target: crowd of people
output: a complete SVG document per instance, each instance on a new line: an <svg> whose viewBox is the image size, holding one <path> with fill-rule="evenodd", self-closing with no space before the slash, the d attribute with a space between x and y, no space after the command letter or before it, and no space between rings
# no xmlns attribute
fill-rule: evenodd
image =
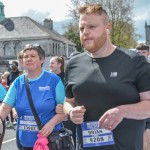
<svg viewBox="0 0 150 150"><path fill-rule="evenodd" d="M150 73L150 65L147 58L150 57L149 46L144 43L138 44L135 51L120 48L112 43L110 38L111 28L107 13L103 7L99 4L85 4L79 8L79 22L80 40L85 50L83 53L76 53L72 54L66 66L65 65L63 56L52 56L49 62L50 70L44 70L43 65L45 58L45 52L40 45L27 44L18 55L18 61L12 61L10 72L5 72L0 78L0 100L1 104L0 111L0 116L3 120L8 119L9 112L11 124L17 117L17 130L16 135L18 150L33 150L37 137L38 132L41 136L46 137L54 131L60 131L63 127L70 129L73 134L73 139L77 150L121 150L125 149L130 150L150 150ZM43 126L39 132L30 106L26 92L25 77L28 78L30 89L35 107ZM21 71L18 70L18 62L21 69ZM26 126L31 127L26 129ZM78 143L76 143L78 138Z"/></svg>
<svg viewBox="0 0 150 150"><path fill-rule="evenodd" d="M4 72L1 76L1 83L6 90L7 92L9 88L13 81L19 76L20 72L18 69L18 62L16 61L12 61L10 64L9 69L11 70ZM9 128L14 128L14 126L16 123L16 118L13 117L16 112L15 113L15 109L12 109L9 115L7 116L6 121L6 127Z"/></svg>

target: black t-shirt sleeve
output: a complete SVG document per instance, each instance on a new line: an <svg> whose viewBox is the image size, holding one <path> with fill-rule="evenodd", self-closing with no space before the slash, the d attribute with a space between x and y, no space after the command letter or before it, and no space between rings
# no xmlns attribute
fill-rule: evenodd
<svg viewBox="0 0 150 150"><path fill-rule="evenodd" d="M69 72L70 74L69 69L69 62L66 67L65 74L65 78L64 82L65 86L65 93L67 98L73 98L74 97L73 94L72 89L72 85L70 81L70 76Z"/></svg>
<svg viewBox="0 0 150 150"><path fill-rule="evenodd" d="M136 83L137 89L139 93L142 92L149 91L150 89L150 65L147 61L144 56L138 56L134 58L135 60L136 66L135 70L136 68Z"/></svg>

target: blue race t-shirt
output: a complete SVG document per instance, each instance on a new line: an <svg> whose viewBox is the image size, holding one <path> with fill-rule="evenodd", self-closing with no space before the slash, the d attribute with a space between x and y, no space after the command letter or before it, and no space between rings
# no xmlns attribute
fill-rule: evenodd
<svg viewBox="0 0 150 150"><path fill-rule="evenodd" d="M4 98L6 95L7 91L5 87L0 83L0 101L2 102Z"/></svg>
<svg viewBox="0 0 150 150"><path fill-rule="evenodd" d="M63 104L65 95L64 91L64 87L62 82L60 78L56 75L47 71L43 71L41 75L37 78L33 80L29 79L29 84L32 97L34 105L42 124L44 125L45 124L56 114L55 109L57 104ZM21 142L22 145L26 147L33 147L34 144L37 139L37 135L38 131L35 120L30 107L25 87L25 83L24 81L25 75L22 75L15 80L11 86L9 91L4 100L4 102L10 105L15 107L17 111L19 120L19 138ZM61 123L60 123L55 126L54 130L56 131L61 129Z"/></svg>

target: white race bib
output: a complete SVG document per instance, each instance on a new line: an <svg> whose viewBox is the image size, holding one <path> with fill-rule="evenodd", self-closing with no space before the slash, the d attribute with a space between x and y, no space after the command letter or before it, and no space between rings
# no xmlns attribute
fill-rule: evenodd
<svg viewBox="0 0 150 150"><path fill-rule="evenodd" d="M97 146L110 145L114 144L114 139L112 131L100 128L99 123L98 125L98 121L93 121L89 122L84 122L81 124L82 132L83 143L83 147L93 147Z"/></svg>
<svg viewBox="0 0 150 150"><path fill-rule="evenodd" d="M37 133L38 129L37 125L33 116L24 116L20 117L19 131L20 130L28 131L35 132L36 131Z"/></svg>

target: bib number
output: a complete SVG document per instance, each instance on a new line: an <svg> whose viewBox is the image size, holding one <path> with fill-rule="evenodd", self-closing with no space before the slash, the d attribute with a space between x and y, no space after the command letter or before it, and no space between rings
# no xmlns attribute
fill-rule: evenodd
<svg viewBox="0 0 150 150"><path fill-rule="evenodd" d="M94 121L90 122L83 122L81 125L82 133L83 143L83 147L93 147L97 146L110 145L114 144L114 139L112 131L111 131L104 129L100 128L99 123L98 125L98 121Z"/></svg>
<svg viewBox="0 0 150 150"><path fill-rule="evenodd" d="M20 117L19 131L20 130L24 131L37 132L38 130L38 129L37 125L33 116L24 116Z"/></svg>

